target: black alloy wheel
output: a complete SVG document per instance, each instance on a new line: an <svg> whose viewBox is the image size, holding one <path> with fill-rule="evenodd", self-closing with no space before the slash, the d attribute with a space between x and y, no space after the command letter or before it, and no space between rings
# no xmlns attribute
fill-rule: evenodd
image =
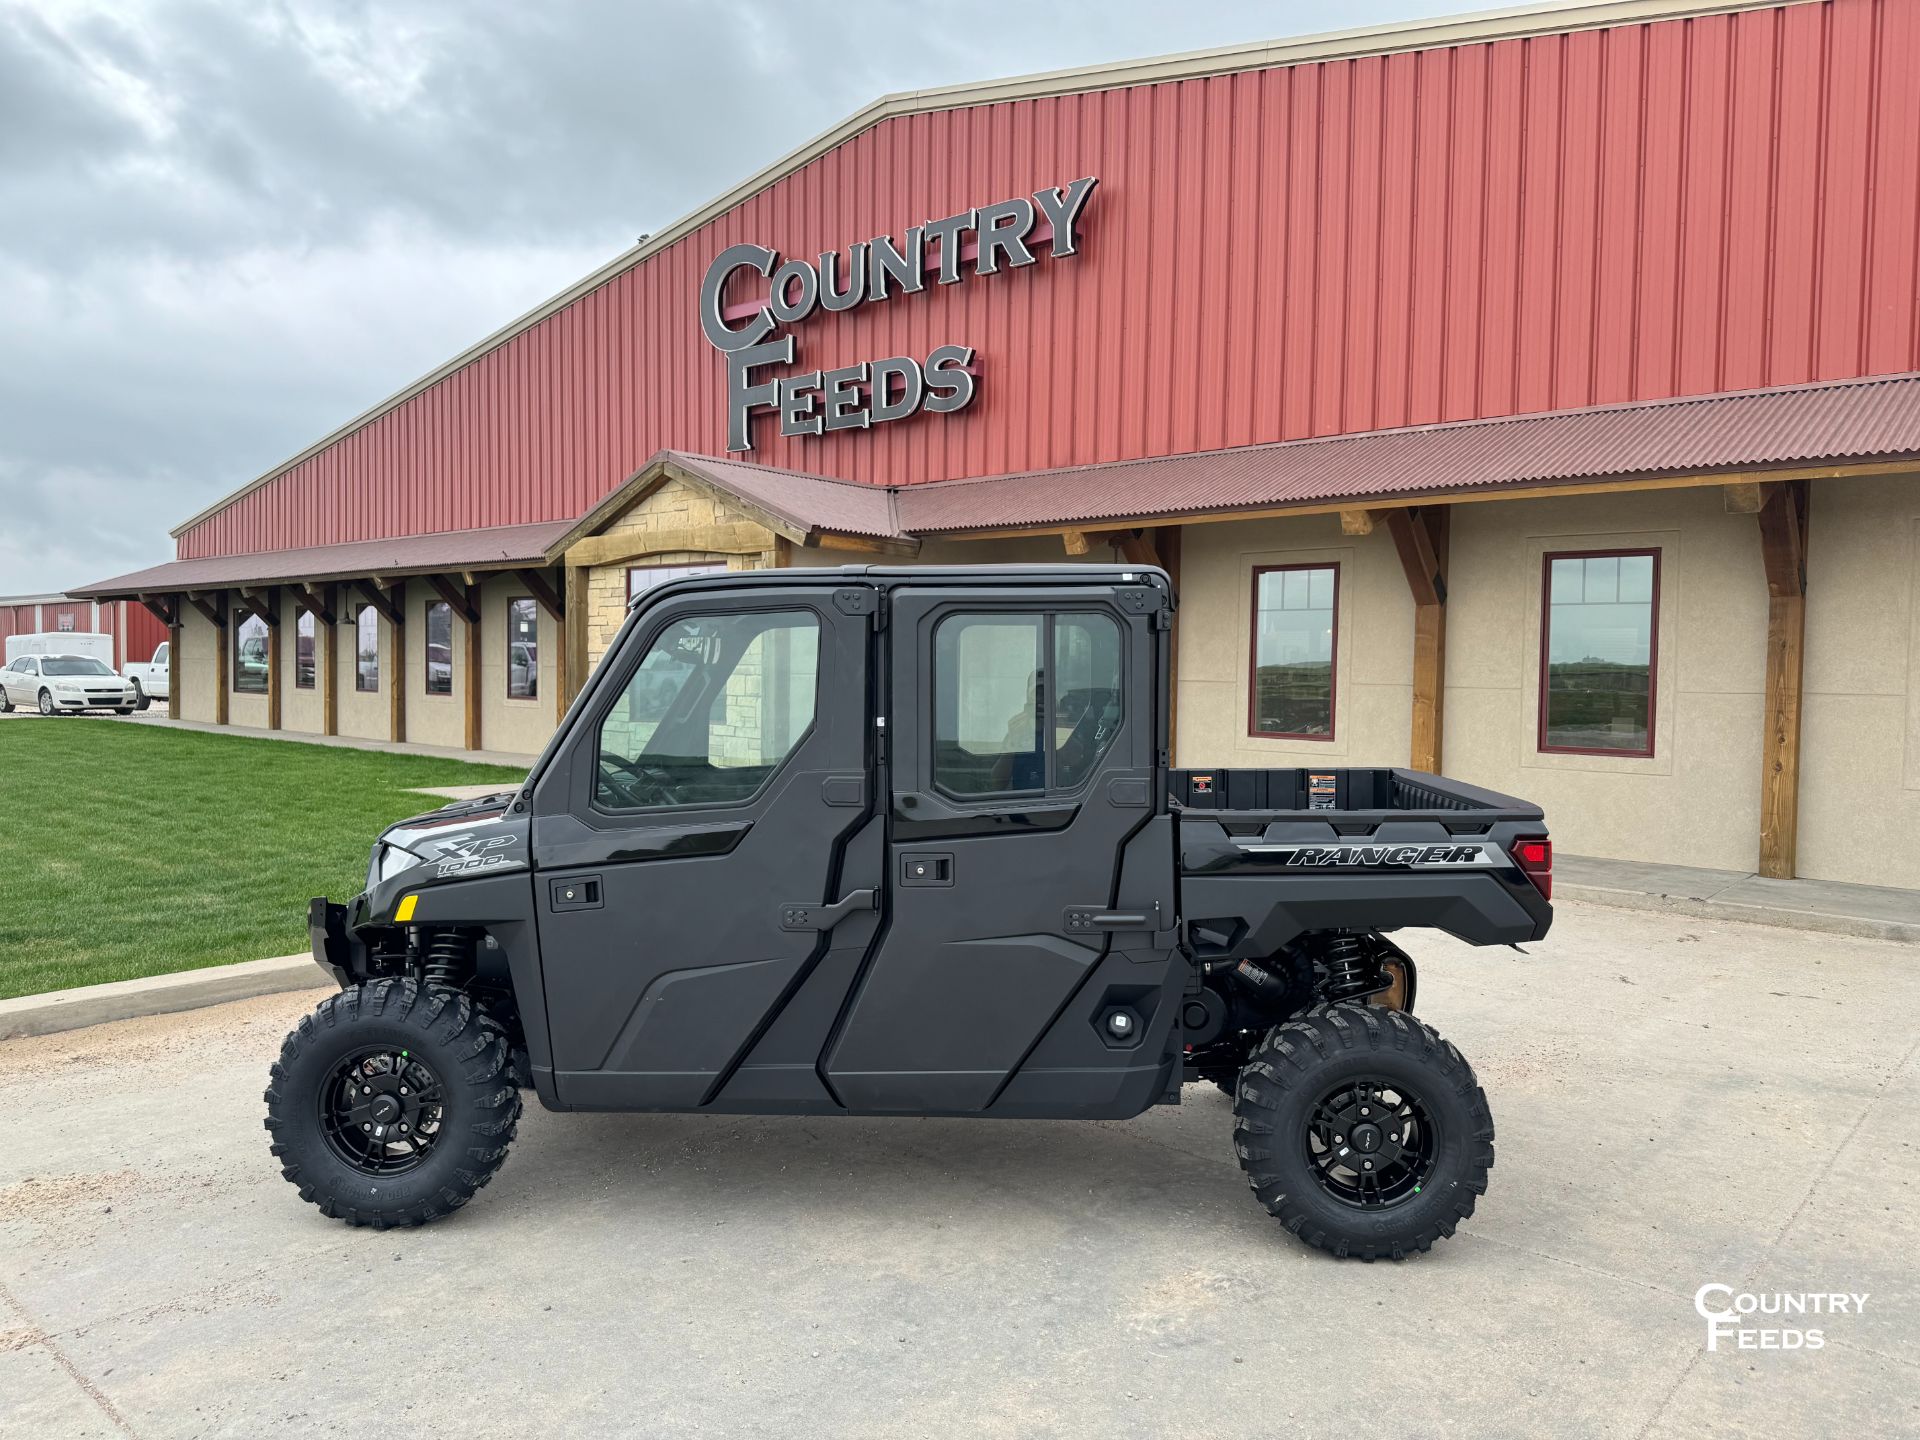
<svg viewBox="0 0 1920 1440"><path fill-rule="evenodd" d="M1269 1211L1305 1243L1343 1258L1401 1258L1427 1250L1472 1214L1494 1160L1494 1129L1484 1092L1458 1050L1409 1013L1362 1004L1321 1005L1269 1031L1241 1072L1235 1103L1235 1148L1252 1190Z"/></svg>
<svg viewBox="0 0 1920 1440"><path fill-rule="evenodd" d="M376 1046L356 1052L338 1067L321 1090L319 1121L328 1147L340 1160L366 1176L396 1176L417 1168L430 1153L443 1125L444 1093L438 1076L408 1048L396 1050Z"/></svg>

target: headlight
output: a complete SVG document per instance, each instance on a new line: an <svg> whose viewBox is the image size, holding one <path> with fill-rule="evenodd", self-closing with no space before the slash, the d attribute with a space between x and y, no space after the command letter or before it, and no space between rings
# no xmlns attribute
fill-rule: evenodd
<svg viewBox="0 0 1920 1440"><path fill-rule="evenodd" d="M421 857L398 847L383 844L379 847L375 867L374 881L382 881L402 873L423 863Z"/></svg>

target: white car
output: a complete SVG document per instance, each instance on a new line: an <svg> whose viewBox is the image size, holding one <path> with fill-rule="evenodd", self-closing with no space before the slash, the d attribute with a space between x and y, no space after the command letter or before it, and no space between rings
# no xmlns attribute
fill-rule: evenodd
<svg viewBox="0 0 1920 1440"><path fill-rule="evenodd" d="M131 713L137 704L136 686L115 673L105 662L88 656L50 654L20 656L0 670L0 712L32 707L44 715L106 709L122 714Z"/></svg>
<svg viewBox="0 0 1920 1440"><path fill-rule="evenodd" d="M170 642L161 642L149 662L130 662L123 669L122 674L133 684L138 708L146 710L151 699L167 700L170 693Z"/></svg>

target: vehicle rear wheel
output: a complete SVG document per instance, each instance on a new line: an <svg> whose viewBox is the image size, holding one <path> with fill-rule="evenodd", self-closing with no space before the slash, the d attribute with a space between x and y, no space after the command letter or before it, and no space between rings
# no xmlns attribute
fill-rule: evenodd
<svg viewBox="0 0 1920 1440"><path fill-rule="evenodd" d="M44 716L54 715L56 711L50 691L43 689L39 692L37 701L39 713Z"/></svg>
<svg viewBox="0 0 1920 1440"><path fill-rule="evenodd" d="M134 707L143 712L150 707L151 701L140 681L136 679L132 682L135 699Z"/></svg>
<svg viewBox="0 0 1920 1440"><path fill-rule="evenodd" d="M1458 1223L1472 1214L1494 1160L1494 1128L1484 1092L1459 1051L1411 1014L1360 1004L1323 1005L1269 1031L1242 1072L1236 1098L1235 1151L1256 1195L1273 1215L1304 1242L1343 1258L1400 1260L1455 1232Z"/></svg>
<svg viewBox="0 0 1920 1440"><path fill-rule="evenodd" d="M0 714L11 713L14 708L13 704L4 684L0 684Z"/></svg>
<svg viewBox="0 0 1920 1440"><path fill-rule="evenodd" d="M265 1122L285 1177L324 1214L357 1226L419 1225L458 1209L491 1179L504 1161L521 1109L502 1026L465 995L445 990L423 990L413 981L387 979L353 987L327 999L288 1035L271 1073Z"/></svg>

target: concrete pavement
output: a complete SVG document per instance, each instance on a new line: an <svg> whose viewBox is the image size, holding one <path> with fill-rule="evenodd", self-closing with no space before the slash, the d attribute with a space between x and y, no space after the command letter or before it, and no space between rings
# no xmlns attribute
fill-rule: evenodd
<svg viewBox="0 0 1920 1440"><path fill-rule="evenodd" d="M0 1045L0 1387L9 1428L40 1436L464 1435L1101 1436L1340 1434L1502 1436L1887 1435L1920 1431L1920 1175L1913 1136L1920 973L1907 946L1570 904L1532 956L1402 935L1422 965L1421 1011L1475 1062L1500 1129L1491 1190L1460 1236L1407 1265L1344 1265L1300 1248L1256 1207L1232 1159L1226 1098L1191 1086L1184 1105L1118 1124L555 1115L531 1109L506 1169L466 1211L419 1232L357 1233L318 1217L276 1175L259 1121L265 1070L283 1032L314 996L281 996ZM1753 1293L1808 1289L1868 1294L1865 1313L1827 1318L1819 1352L1706 1351L1694 1291L1712 1281Z"/></svg>

